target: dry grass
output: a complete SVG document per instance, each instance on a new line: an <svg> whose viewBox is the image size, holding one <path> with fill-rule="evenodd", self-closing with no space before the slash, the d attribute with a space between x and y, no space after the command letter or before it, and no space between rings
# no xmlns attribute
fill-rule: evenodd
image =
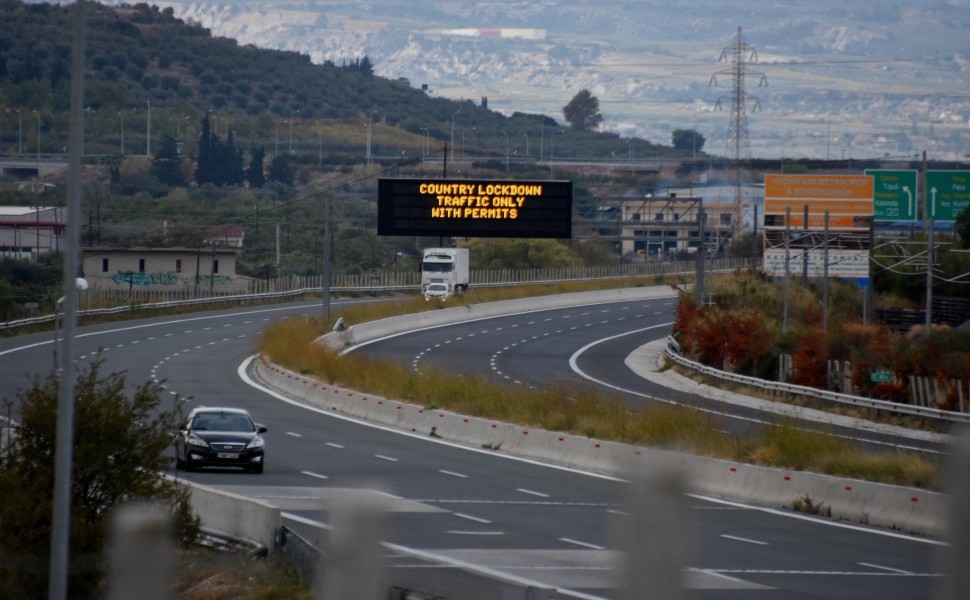
<svg viewBox="0 0 970 600"><path fill-rule="evenodd" d="M299 579L295 572L284 563L262 559L244 559L237 553L198 548L180 550L177 557L178 571L171 596L180 600L310 600L313 594Z"/></svg>
<svg viewBox="0 0 970 600"><path fill-rule="evenodd" d="M688 408L651 404L632 410L621 398L604 396L590 387L551 385L541 389L524 389L477 378L424 369L420 375L402 365L354 353L342 357L313 341L328 330L318 318L289 319L265 330L259 348L272 361L325 382L373 394L463 414L587 436L593 438L681 450L700 455L723 458L767 466L808 471L885 483L935 489L938 484L938 466L917 454L866 453L856 450L840 438L823 432L802 430L787 420L764 428L756 435L742 440L724 433L718 420ZM396 303L377 303L355 306L341 313L348 322L363 322L419 309L432 310L441 305L413 299Z"/></svg>

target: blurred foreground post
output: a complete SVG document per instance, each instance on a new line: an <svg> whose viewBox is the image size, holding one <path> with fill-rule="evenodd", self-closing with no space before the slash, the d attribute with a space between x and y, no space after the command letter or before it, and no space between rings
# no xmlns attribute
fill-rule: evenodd
<svg viewBox="0 0 970 600"><path fill-rule="evenodd" d="M379 600L384 589L382 576L384 551L381 540L387 518L387 511L384 503L371 492L360 491L338 501L330 512L329 521L332 525L328 542L317 569L314 586L314 599L319 600Z"/></svg>
<svg viewBox="0 0 970 600"><path fill-rule="evenodd" d="M173 582L174 547L170 514L164 505L159 503L125 505L116 509L112 522L110 542L108 548L110 560L107 600L169 600Z"/></svg>
<svg viewBox="0 0 970 600"><path fill-rule="evenodd" d="M620 566L620 600L682 600L687 598L686 572L689 552L688 534L690 530L685 477L682 469L671 460L653 460L637 469L632 475L625 504L627 515L620 517L616 527Z"/></svg>

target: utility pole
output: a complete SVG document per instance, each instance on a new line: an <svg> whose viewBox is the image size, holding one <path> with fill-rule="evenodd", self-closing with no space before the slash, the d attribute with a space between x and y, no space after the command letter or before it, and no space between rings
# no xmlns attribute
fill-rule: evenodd
<svg viewBox="0 0 970 600"><path fill-rule="evenodd" d="M704 264L706 251L705 236L705 214L703 206L703 197L698 200L698 227L699 245L697 251L697 255L695 283L695 303L698 308L703 305L705 266Z"/></svg>
<svg viewBox="0 0 970 600"><path fill-rule="evenodd" d="M323 248L322 259L322 279L321 283L322 291L322 303L324 326L329 326L331 316L330 297L331 291L332 231L332 207L334 199L332 196L326 199L327 204L325 210Z"/></svg>
<svg viewBox="0 0 970 600"><path fill-rule="evenodd" d="M759 87L768 85L763 73L752 70L747 66L749 62L757 62L757 54L754 48L743 42L741 29L739 26L733 44L723 49L718 61L730 63L730 67L714 74L709 82L709 86L718 86L717 75L730 76L732 83L732 93L730 97L719 98L715 104L715 109L721 109L723 101L730 100L730 115L726 143L726 155L732 160L733 181L735 192L736 215L735 222L735 238L743 227L742 214L741 170L750 160L750 141L748 136L747 117L748 104L751 104L753 113L760 109L760 103L756 97L747 95L745 88L745 81L748 76L759 76Z"/></svg>
<svg viewBox="0 0 970 600"><path fill-rule="evenodd" d="M932 322L932 293L934 250L934 218L936 189L931 190L927 189L927 157L925 149L922 154L922 184L924 203L924 214L927 230L927 260L925 314L925 335L929 338Z"/></svg>

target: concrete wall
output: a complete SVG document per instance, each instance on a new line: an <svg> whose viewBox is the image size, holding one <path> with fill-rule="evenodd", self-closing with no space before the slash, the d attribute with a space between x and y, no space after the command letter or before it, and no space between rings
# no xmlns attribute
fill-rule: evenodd
<svg viewBox="0 0 970 600"><path fill-rule="evenodd" d="M768 468L722 460L666 452L645 447L597 440L575 435L554 432L436 410L328 385L282 368L259 356L250 364L250 374L266 385L288 396L340 414L428 436L432 433L444 440L464 445L472 449L516 456L621 477L645 462L665 457L681 464L687 474L690 490L714 497L779 508L789 508L802 499L808 499L832 518L936 536L943 534L943 495L925 490L885 485L798 471Z"/></svg>
<svg viewBox="0 0 970 600"><path fill-rule="evenodd" d="M463 321L531 311L604 303L668 297L676 297L675 291L670 286L649 286L544 296L441 309L389 318L361 324L351 324L345 331L328 333L316 341L338 350L390 335Z"/></svg>
<svg viewBox="0 0 970 600"><path fill-rule="evenodd" d="M191 503L194 514L199 517L203 527L234 537L255 541L272 550L276 533L282 525L281 509L260 501L181 480L184 484L188 482L191 495Z"/></svg>

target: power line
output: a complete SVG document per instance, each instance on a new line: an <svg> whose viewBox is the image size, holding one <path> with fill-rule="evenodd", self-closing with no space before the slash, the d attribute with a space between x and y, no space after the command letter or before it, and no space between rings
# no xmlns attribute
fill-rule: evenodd
<svg viewBox="0 0 970 600"><path fill-rule="evenodd" d="M730 157L733 163L733 170L736 202L735 231L739 232L742 226L743 200L741 186L741 171L751 159L750 143L747 126L747 107L750 102L754 111L761 107L757 98L746 94L745 83L749 75L760 75L759 86L768 84L764 74L748 68L747 63L757 61L757 54L754 48L743 42L741 28L738 27L734 44L723 49L719 60L731 63L729 68L713 74L709 85L717 86L717 74L731 76L732 84L731 106L726 146L726 155ZM714 108L720 108L722 99L718 98Z"/></svg>

